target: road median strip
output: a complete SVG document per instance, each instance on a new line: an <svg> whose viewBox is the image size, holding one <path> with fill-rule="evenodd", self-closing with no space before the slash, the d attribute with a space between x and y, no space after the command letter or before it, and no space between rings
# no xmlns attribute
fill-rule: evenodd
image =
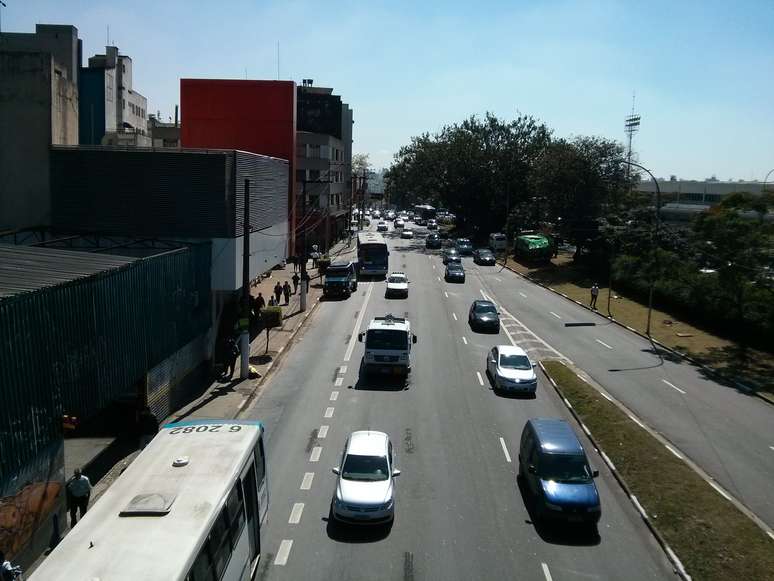
<svg viewBox="0 0 774 581"><path fill-rule="evenodd" d="M671 560L681 577L713 580L738 579L774 580L774 545L761 528L683 460L678 457L638 422L634 424L631 417L587 382L581 381L576 372L558 361L541 362L541 367L573 414L582 425L605 462Z"/></svg>

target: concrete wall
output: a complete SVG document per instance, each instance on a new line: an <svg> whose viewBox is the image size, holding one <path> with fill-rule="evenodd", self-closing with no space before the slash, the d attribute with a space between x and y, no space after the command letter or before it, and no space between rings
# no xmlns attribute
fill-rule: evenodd
<svg viewBox="0 0 774 581"><path fill-rule="evenodd" d="M67 77L77 84L77 80L80 63L80 52L77 27L69 25L57 25L37 24L35 33L0 33L0 50L7 51L34 52L46 52L52 54L56 62L60 63L66 72Z"/></svg>

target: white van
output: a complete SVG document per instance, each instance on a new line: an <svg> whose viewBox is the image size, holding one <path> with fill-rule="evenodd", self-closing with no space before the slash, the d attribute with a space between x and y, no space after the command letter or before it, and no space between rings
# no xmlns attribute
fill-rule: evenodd
<svg viewBox="0 0 774 581"><path fill-rule="evenodd" d="M502 233L491 233L489 237L489 248L493 250L494 252L498 252L507 250L507 236Z"/></svg>

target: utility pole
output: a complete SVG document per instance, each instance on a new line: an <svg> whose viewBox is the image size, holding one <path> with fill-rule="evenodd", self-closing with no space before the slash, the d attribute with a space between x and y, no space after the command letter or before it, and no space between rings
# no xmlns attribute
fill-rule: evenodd
<svg viewBox="0 0 774 581"><path fill-rule="evenodd" d="M243 243L243 280L241 314L239 321L239 325L241 330L240 343L241 362L240 371L240 379L244 380L249 378L249 356L250 346L249 342L250 300L250 228L249 224L250 214L250 194L249 196L250 186L249 179L244 179L244 185L245 195L244 206Z"/></svg>
<svg viewBox="0 0 774 581"><path fill-rule="evenodd" d="M628 138L627 157L627 171L626 178L628 183L630 181L630 177L632 150L632 144L633 134L640 130L639 129L641 119L640 115L635 114L635 107L634 105L635 95L633 95L632 104L632 111L630 115L625 118L625 132Z"/></svg>
<svg viewBox="0 0 774 581"><path fill-rule="evenodd" d="M307 304L308 281L306 273L307 256L306 239L306 225L303 225L301 233L301 286L300 307L300 311L304 312L306 310ZM306 207L307 205L306 198L307 200L306 185L307 181L305 178L302 182L302 207L301 220L305 220L307 211Z"/></svg>

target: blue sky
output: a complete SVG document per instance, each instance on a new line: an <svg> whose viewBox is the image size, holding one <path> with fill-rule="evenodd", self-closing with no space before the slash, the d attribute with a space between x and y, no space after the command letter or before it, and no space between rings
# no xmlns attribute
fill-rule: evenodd
<svg viewBox="0 0 774 581"><path fill-rule="evenodd" d="M624 140L623 119L631 110L633 91L643 124L633 143L641 162L660 176L675 174L682 178L761 179L774 165L774 0L701 1L555 0L470 1L438 0L377 2L217 0L124 0L117 2L82 0L7 0L2 13L2 31L32 32L36 23L75 24L84 42L84 57L103 51L109 24L111 40L134 61L134 86L149 99L148 111L171 115L178 100L180 77L277 79L277 45L278 41L281 79L313 78L316 85L331 86L354 108L355 151L369 153L375 166L388 166L394 152L413 136L488 110L504 118L525 112L546 122L560 136L591 134Z"/></svg>

